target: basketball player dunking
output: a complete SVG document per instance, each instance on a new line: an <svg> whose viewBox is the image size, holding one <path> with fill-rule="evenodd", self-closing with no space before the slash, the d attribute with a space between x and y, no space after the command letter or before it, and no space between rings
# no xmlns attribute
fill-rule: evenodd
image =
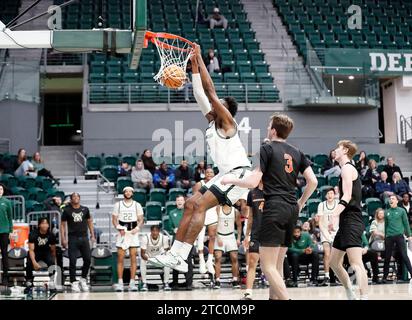
<svg viewBox="0 0 412 320"><path fill-rule="evenodd" d="M343 266L344 255L348 254L349 264L355 272L357 283L360 289L360 300L367 300L368 288L368 279L362 258L362 235L365 227L362 218L362 209L361 205L362 195L362 186L359 174L357 170L351 161L357 150L357 145L347 139L339 142L335 150L336 154L335 160L338 161L341 168L341 177L339 183L339 187L340 201L333 214L334 219L339 219L339 228L335 236L331 253L331 259L330 266L344 287L349 300L356 300L357 298L352 287L351 281L347 272ZM331 226L333 229L333 222Z"/></svg>
<svg viewBox="0 0 412 320"><path fill-rule="evenodd" d="M209 126L206 132L206 139L211 157L214 163L219 168L219 173L190 198L186 203L183 217L181 221L171 251L148 260L151 264L162 266L167 266L181 272L187 272L188 266L186 260L198 235L203 227L206 211L220 204L231 206L245 194L248 189L232 185L222 185L221 182L224 176L229 174L239 178L247 176L251 173L251 166L244 148L239 138L237 126L234 117L237 111L237 103L233 97L227 97L223 99L218 98L211 78L202 58L200 46L196 44L191 58L193 75L192 82L194 95L203 114L209 122Z"/></svg>
<svg viewBox="0 0 412 320"><path fill-rule="evenodd" d="M263 210L260 229L258 234L259 248L259 255L263 271L270 284L270 299L288 300L289 296L281 272L285 255L292 241L293 231L298 218L298 214L317 186L317 180L309 161L301 151L286 142L286 140L293 128L293 121L288 116L281 114L274 114L271 118L268 129L268 137L271 141L262 145L260 149L260 166L254 169L253 173L244 179L228 176L223 179L222 184L229 184L249 188L255 188L262 179L265 203ZM307 185L301 198L297 201L296 196L297 179L299 172L306 178Z"/></svg>

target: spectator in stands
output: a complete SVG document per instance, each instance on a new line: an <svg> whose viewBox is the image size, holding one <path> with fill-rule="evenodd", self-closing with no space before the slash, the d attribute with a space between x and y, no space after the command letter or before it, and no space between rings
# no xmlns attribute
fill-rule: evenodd
<svg viewBox="0 0 412 320"><path fill-rule="evenodd" d="M180 165L175 171L175 179L177 188L187 189L191 188L194 184L192 168L189 167L188 164L187 160L182 160Z"/></svg>
<svg viewBox="0 0 412 320"><path fill-rule="evenodd" d="M8 272L9 268L8 261L8 243L13 231L13 227L12 204L10 200L4 197L6 191L6 187L2 184L0 184L0 248L2 259L2 271L3 269L2 281L3 285L8 283Z"/></svg>
<svg viewBox="0 0 412 320"><path fill-rule="evenodd" d="M373 241L374 242L378 240L380 240L381 241L385 239L385 213L384 209L380 208L378 208L375 212L375 216L373 221L372 222L369 229L370 235L369 242L372 248Z"/></svg>
<svg viewBox="0 0 412 320"><path fill-rule="evenodd" d="M14 172L14 175L17 177L29 175L34 177L36 176L33 164L27 159L27 154L25 150L26 149L19 149L17 157L17 168Z"/></svg>
<svg viewBox="0 0 412 320"><path fill-rule="evenodd" d="M132 167L126 161L122 161L120 165L118 167L118 176L121 177L130 177L132 172Z"/></svg>
<svg viewBox="0 0 412 320"><path fill-rule="evenodd" d="M378 182L380 178L380 174L377 170L377 165L375 160L371 159L368 163L368 168L365 174L362 179L363 188L362 189L362 193L364 197L364 198L375 197L376 192L375 187L376 182Z"/></svg>
<svg viewBox="0 0 412 320"><path fill-rule="evenodd" d="M77 193L72 193L70 197L71 203L63 211L61 227L61 235L63 247L68 249L70 264L69 268L70 272L70 279L72 292L89 291L87 284L87 277L91 261L91 254L88 233L88 228L90 231L90 241L95 242L93 227L93 220L88 208L80 204L80 195ZM83 264L80 282L76 281L76 265L79 253L83 260ZM66 233L68 234L68 238L66 237Z"/></svg>
<svg viewBox="0 0 412 320"><path fill-rule="evenodd" d="M210 29L214 29L214 27L223 27L223 29L227 29L228 25L228 21L227 20L220 12L219 8L215 7L212 14L207 18L207 22L208 20L210 24Z"/></svg>
<svg viewBox="0 0 412 320"><path fill-rule="evenodd" d="M302 230L300 231L305 232L309 233L310 231L310 225L309 221L305 221L302 225L301 228Z"/></svg>
<svg viewBox="0 0 412 320"><path fill-rule="evenodd" d="M54 235L50 231L50 227L49 222L47 218L42 217L38 221L38 228L32 231L29 236L29 257L27 258L26 273L26 283L27 291L30 291L33 285L33 270L39 271L42 268L39 262L43 262L49 267L56 263L56 247L57 241ZM51 276L50 282L48 283L50 291L56 288Z"/></svg>
<svg viewBox="0 0 412 320"><path fill-rule="evenodd" d="M135 167L133 167L131 177L132 181L134 184L134 188L140 188L147 189L148 192L153 186L153 177L149 170L146 170L144 167L143 161L139 159L136 163Z"/></svg>
<svg viewBox="0 0 412 320"><path fill-rule="evenodd" d="M314 215L310 220L309 218L309 223L310 227L309 232L310 234L314 234L316 230L320 230L320 217L318 215Z"/></svg>
<svg viewBox="0 0 412 320"><path fill-rule="evenodd" d="M404 193L402 196L402 200L400 206L401 208L405 209L405 210L407 213L409 221L409 224L412 225L412 212L411 197L409 193Z"/></svg>
<svg viewBox="0 0 412 320"><path fill-rule="evenodd" d="M298 287L297 283L299 272L299 265L304 264L308 265L310 263L312 264L310 284L312 286L317 286L318 284L317 280L319 271L319 256L315 249L313 242L310 236L307 232L303 232L301 227L295 226L293 233L293 238L291 247L289 247L287 255L290 266L292 270L292 282L289 287Z"/></svg>
<svg viewBox="0 0 412 320"><path fill-rule="evenodd" d="M215 72L220 72L220 66L218 58L215 55L215 53L213 49L210 49L209 48L208 53L205 59L205 64L210 74L214 73Z"/></svg>
<svg viewBox="0 0 412 320"><path fill-rule="evenodd" d="M205 161L200 161L197 166L195 170L194 177L194 179L196 183L204 179L206 174L206 169L207 169L205 165Z"/></svg>
<svg viewBox="0 0 412 320"><path fill-rule="evenodd" d="M400 167L395 164L394 159L393 157L388 157L387 160L387 164L384 166L383 171L387 172L389 183L391 183L394 181L392 180L394 172L399 172L400 175L403 179L403 176Z"/></svg>
<svg viewBox="0 0 412 320"><path fill-rule="evenodd" d="M34 168L34 170L37 174L37 176L44 176L49 178L55 182L55 184L60 185L59 179L54 178L54 177L49 170L46 169L43 161L39 152L34 153L34 154L31 162Z"/></svg>
<svg viewBox="0 0 412 320"><path fill-rule="evenodd" d="M152 153L150 149L145 149L141 157L142 160L144 165L144 168L149 171L152 175L155 173L157 166L152 157Z"/></svg>
<svg viewBox="0 0 412 320"><path fill-rule="evenodd" d="M404 209L398 207L398 199L396 195L392 195L390 198L390 208L386 210L385 215L385 256L384 269L383 282L386 283L389 272L389 266L395 243L396 251L399 253L398 258L395 254L395 259L401 259L407 268L408 272L412 275L412 266L408 256L404 235L408 236L408 242L412 242L411 231L406 213Z"/></svg>
<svg viewBox="0 0 412 320"><path fill-rule="evenodd" d="M173 234L176 234L177 229L181 220L183 216L183 212L185 203L185 199L183 195L178 195L175 201L176 205L176 209L170 211L169 215L169 219L171 227L173 231Z"/></svg>
<svg viewBox="0 0 412 320"><path fill-rule="evenodd" d="M176 209L172 210L169 214L169 218L170 224L173 230L173 234L176 234L181 218L182 220L185 201L184 195L178 195L175 200L176 204ZM188 271L185 275L186 282L183 286L183 289L188 290L192 290L193 276L193 255L195 250L193 246L187 260L188 266ZM179 272L173 269L173 280L171 286L172 289L179 289L178 276Z"/></svg>
<svg viewBox="0 0 412 320"><path fill-rule="evenodd" d="M361 151L359 156L359 160L357 161L355 165L361 177L363 177L368 169L368 161L369 161L366 155L365 151Z"/></svg>
<svg viewBox="0 0 412 320"><path fill-rule="evenodd" d="M383 201L388 197L392 195L393 195L392 187L390 182L388 180L388 175L386 171L382 171L380 177L380 181L378 181L375 185L375 189L378 195Z"/></svg>
<svg viewBox="0 0 412 320"><path fill-rule="evenodd" d="M173 171L173 169L167 167L169 166L164 162L162 162L158 170L155 172L153 180L154 180L155 187L164 189L169 190L169 189L174 187L175 185L175 175Z"/></svg>
<svg viewBox="0 0 412 320"><path fill-rule="evenodd" d="M411 190L409 186L406 182L407 181L403 180L399 172L394 172L392 179L393 183L392 184L392 190L397 196L398 194L399 199L401 199L401 196L405 193L409 193L411 196L412 194Z"/></svg>
<svg viewBox="0 0 412 320"><path fill-rule="evenodd" d="M323 170L325 177L332 176L339 176L341 172L341 170L338 162L336 161L335 160L336 155L335 150L331 150L333 151L330 151L329 158L326 162L324 166Z"/></svg>

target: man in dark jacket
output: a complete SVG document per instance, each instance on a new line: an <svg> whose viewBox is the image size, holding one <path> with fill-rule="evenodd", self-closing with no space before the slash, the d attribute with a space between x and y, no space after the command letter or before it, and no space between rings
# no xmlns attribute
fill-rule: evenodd
<svg viewBox="0 0 412 320"><path fill-rule="evenodd" d="M393 157L388 157L387 160L387 165L385 165L383 171L385 171L388 175L388 182L393 183L392 177L395 172L399 172L402 178L403 178L403 176L400 167L395 164L394 159Z"/></svg>
<svg viewBox="0 0 412 320"><path fill-rule="evenodd" d="M192 170L188 165L188 164L187 160L182 160L180 165L175 171L175 175L176 185L178 188L187 189L191 188L194 184L193 174Z"/></svg>

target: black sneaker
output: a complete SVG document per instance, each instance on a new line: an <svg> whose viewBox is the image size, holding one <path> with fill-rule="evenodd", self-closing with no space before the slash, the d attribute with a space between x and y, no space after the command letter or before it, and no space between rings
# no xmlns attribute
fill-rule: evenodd
<svg viewBox="0 0 412 320"><path fill-rule="evenodd" d="M221 288L221 284L220 281L215 281L213 287L213 289L220 289Z"/></svg>
<svg viewBox="0 0 412 320"><path fill-rule="evenodd" d="M253 300L252 297L252 295L248 293L244 293L244 294L241 299L242 300Z"/></svg>
<svg viewBox="0 0 412 320"><path fill-rule="evenodd" d="M319 285L317 281L311 280L308 285L308 287L318 287Z"/></svg>
<svg viewBox="0 0 412 320"><path fill-rule="evenodd" d="M237 281L232 281L232 285L233 289L236 289L240 288L240 285L239 281L235 280Z"/></svg>
<svg viewBox="0 0 412 320"><path fill-rule="evenodd" d="M298 287L298 283L296 281L288 280L286 282L286 287L291 288L296 288Z"/></svg>
<svg viewBox="0 0 412 320"><path fill-rule="evenodd" d="M330 281L330 279L328 278L324 278L324 280L320 283L317 285L320 287L324 287L328 286L328 285Z"/></svg>

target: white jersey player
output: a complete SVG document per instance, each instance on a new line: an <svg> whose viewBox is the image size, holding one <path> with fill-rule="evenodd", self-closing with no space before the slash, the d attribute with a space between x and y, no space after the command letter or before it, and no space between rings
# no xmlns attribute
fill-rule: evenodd
<svg viewBox="0 0 412 320"><path fill-rule="evenodd" d="M199 272L204 275L207 272L214 275L215 271L213 263L214 247L216 235L217 223L218 221L216 207L212 207L206 211L204 226L199 234L197 239L197 243L199 258ZM205 179L198 182L193 188L193 194L200 190L203 186L215 176L213 169L209 167L205 172ZM207 262L205 260L204 255L204 251L205 233L207 228L208 238L209 236L208 248L209 252Z"/></svg>
<svg viewBox="0 0 412 320"><path fill-rule="evenodd" d="M209 122L209 126L206 132L206 139L211 158L219 170L219 174L212 179L189 199L186 203L184 214L178 229L175 241L171 249L167 254L158 256L148 261L156 265L165 265L182 272L187 272L188 266L185 261L188 257L194 243L203 227L206 211L219 204L232 206L249 190L233 185L224 185L220 182L226 176L231 176L237 178L243 178L251 175L251 165L238 134L238 127L234 117L237 111L237 101L232 97L226 97L220 100L217 95L211 78L203 61L200 47L195 43L193 54L191 58L193 76L192 81L194 95L203 114Z"/></svg>
<svg viewBox="0 0 412 320"><path fill-rule="evenodd" d="M134 277L137 269L137 262L136 258L139 245L139 238L138 233L143 223L143 210L140 204L132 199L134 190L130 187L126 187L123 189L124 199L115 204L112 215L112 223L118 231L116 242L116 246L118 250L118 259L117 263L118 277L118 282L115 286L115 290L120 292L123 291L123 280L124 258L127 250L129 249L131 265L130 269L131 277L129 285L129 291L138 291Z"/></svg>
<svg viewBox="0 0 412 320"><path fill-rule="evenodd" d="M214 248L216 277L214 288L218 289L220 286L221 262L223 253L229 253L232 267L232 273L233 279L232 284L234 288L240 288L239 279L238 250L241 238L242 228L239 211L232 207L225 205L218 207L218 216L217 235ZM237 227L237 238L235 235L235 223Z"/></svg>
<svg viewBox="0 0 412 320"><path fill-rule="evenodd" d="M317 214L320 218L319 223L321 242L323 247L324 255L324 262L325 280L323 284L324 286L329 282L334 283L335 281L333 273L329 274L330 266L330 258L332 245L336 234L339 227L339 219L333 219L333 213L338 205L339 200L335 198L335 191L333 187L327 191L326 196L326 201L321 202L318 206L318 210Z"/></svg>
<svg viewBox="0 0 412 320"><path fill-rule="evenodd" d="M163 253L169 249L169 238L161 233L160 232L160 227L154 224L151 228L151 232L147 234L142 237L141 250L141 263L140 268L143 285L142 286L142 291L147 291L147 260L158 255ZM163 276L164 284L164 290L167 291L171 290L169 284L170 272L170 268L164 267L164 272Z"/></svg>

